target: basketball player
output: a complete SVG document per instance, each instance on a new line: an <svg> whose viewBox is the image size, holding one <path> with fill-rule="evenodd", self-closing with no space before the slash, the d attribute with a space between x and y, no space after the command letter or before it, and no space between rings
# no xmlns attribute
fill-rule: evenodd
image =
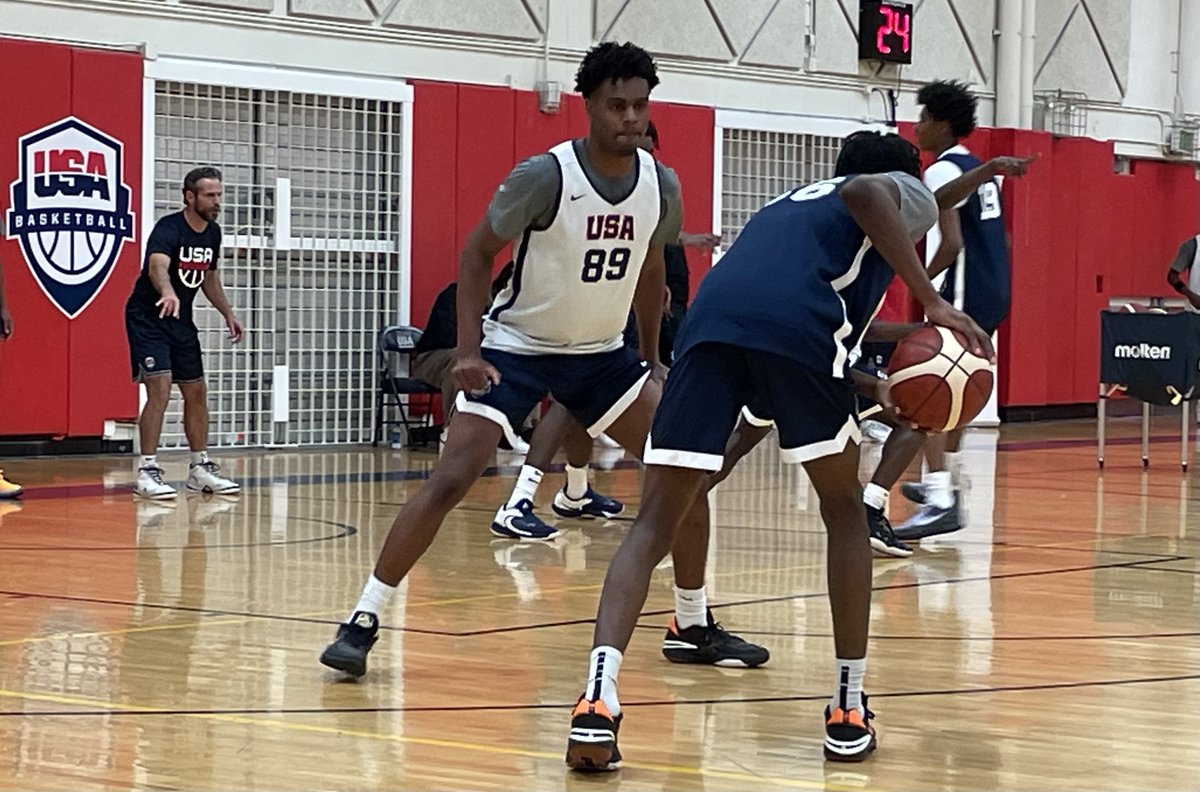
<svg viewBox="0 0 1200 792"><path fill-rule="evenodd" d="M227 301L217 269L222 234L216 219L220 213L222 175L216 168L203 167L190 170L183 182L184 209L158 219L148 239L143 269L126 304L125 318L134 380L146 386L147 401L139 420L141 456L138 464L135 495L152 500L174 500L177 491L164 481L156 453L172 383L178 385L184 401L184 425L191 453L187 488L192 491L225 494L239 493L240 485L220 474L219 467L207 457L207 443L209 426L206 389L198 331L193 320L193 300L200 289L223 317L233 343L239 343L245 330Z"/></svg>
<svg viewBox="0 0 1200 792"><path fill-rule="evenodd" d="M847 363L895 271L924 306L930 321L964 331L974 352L992 357L991 341L971 319L938 296L916 254L914 244L936 221L939 203L949 206L995 172L995 166L983 167L941 190L938 201L921 183L918 150L897 136L866 132L848 137L838 158L837 178L787 192L759 210L701 285L676 348L676 358L646 446L646 472L640 513L609 568L601 599L585 690L573 712L566 759L570 768L607 771L620 766L617 734L622 715L617 694L617 676L656 565L671 546L687 542L699 526L685 518L703 494L709 474L717 470L742 406L758 398L775 414L784 460L803 464L817 492L828 536L827 561L837 667L837 691L826 712L826 757L859 762L874 748L875 738L862 689L870 605L871 565L861 488L857 477L859 436Z"/></svg>
<svg viewBox="0 0 1200 792"><path fill-rule="evenodd" d="M593 437L604 431L640 458L660 394L657 342L664 294L663 243L677 239L683 214L677 177L636 145L646 126L650 93L659 81L650 55L636 45L605 42L588 51L577 73L576 89L585 97L590 132L585 140L560 143L547 154L519 163L497 190L486 215L467 240L460 267L456 375L463 390L439 463L426 483L396 517L372 575L350 617L320 658L323 664L358 677L365 673L367 654L377 639L379 614L405 576L433 541L447 513L458 504L486 467L498 440L550 392ZM695 541L676 550L677 612L681 661L756 666L767 660L767 650L743 642L713 623L704 598L705 541ZM517 241L516 269L510 286L496 297L481 326L493 259L509 242ZM631 305L637 314L642 357L623 345L622 334ZM693 518L707 526L707 512L697 507Z"/></svg>
<svg viewBox="0 0 1200 792"><path fill-rule="evenodd" d="M0 261L0 342L6 341L11 337L13 330L12 316L9 310L4 285L2 261ZM6 479L3 470L0 470L0 499L16 499L23 493L23 488L19 485Z"/></svg>
<svg viewBox="0 0 1200 792"><path fill-rule="evenodd" d="M621 501L597 492L589 485L589 464L593 448L593 440L557 401L550 407L531 439L530 449L508 501L497 513L491 529L493 534L507 538L531 540L548 540L559 536L559 531L542 520L533 512L533 500L540 482L560 444L566 451L566 483L555 495L551 508L559 517L609 519L623 513L624 505ZM659 355L664 364L669 360L676 329L686 310L689 288L687 262L683 247L690 246L709 251L719 243L719 237L711 234L694 234L681 231L678 239L664 245L665 276L669 294L660 330ZM650 120L638 145L653 156L659 145L658 131ZM547 190L557 186L556 171L549 169Z"/></svg>
<svg viewBox="0 0 1200 792"><path fill-rule="evenodd" d="M973 318L989 336L993 335L1009 312L1011 299L1009 248L1001 209L1001 180L995 177L984 182L976 192L940 214L936 233L931 233L927 246L934 251L927 270L931 279L945 273L941 296ZM918 101L923 107L915 130L919 147L938 156L936 161L925 170L924 181L933 191L982 164L960 141L976 129L976 97L961 82L941 81L925 85L918 93ZM917 540L962 529L960 497L954 482L961 461L959 451L963 430L929 435L924 445L928 470L920 485L906 485L901 492L922 506L915 515L894 530L900 540ZM876 490L871 493L886 514L886 493ZM888 460L886 447L883 463L906 469L909 460ZM906 435L914 431L906 427L899 430Z"/></svg>

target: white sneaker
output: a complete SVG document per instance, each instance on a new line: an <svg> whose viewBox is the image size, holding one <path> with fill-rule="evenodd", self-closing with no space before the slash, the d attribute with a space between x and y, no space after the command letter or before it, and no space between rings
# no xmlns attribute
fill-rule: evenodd
<svg viewBox="0 0 1200 792"><path fill-rule="evenodd" d="M164 473L163 468L156 466L139 467L134 490L135 495L151 500L165 500L177 498L177 490L165 483L162 478Z"/></svg>
<svg viewBox="0 0 1200 792"><path fill-rule="evenodd" d="M210 461L190 465L188 479L186 485L189 490L197 492L210 492L216 494L234 494L240 492L239 484L221 475L219 465Z"/></svg>

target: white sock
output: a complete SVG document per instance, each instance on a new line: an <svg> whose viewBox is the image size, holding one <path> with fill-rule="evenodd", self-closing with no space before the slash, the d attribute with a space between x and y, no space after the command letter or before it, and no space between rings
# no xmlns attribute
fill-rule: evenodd
<svg viewBox="0 0 1200 792"><path fill-rule="evenodd" d="M837 668L837 688L830 705L831 709L840 708L847 712L856 709L862 710L862 693L866 664L865 658L855 659L846 659L838 658L836 662Z"/></svg>
<svg viewBox="0 0 1200 792"><path fill-rule="evenodd" d="M589 701L602 700L614 718L620 713L620 706L617 695L617 678L623 657L623 653L611 646L598 646L591 651L589 670L584 696Z"/></svg>
<svg viewBox="0 0 1200 792"><path fill-rule="evenodd" d="M923 477L923 482L928 485L927 502L932 506L939 509L949 509L953 504L952 481L950 472L943 470L926 473Z"/></svg>
<svg viewBox="0 0 1200 792"><path fill-rule="evenodd" d="M879 510L886 512L889 498L889 491L871 481L864 488L863 500L866 505Z"/></svg>
<svg viewBox="0 0 1200 792"><path fill-rule="evenodd" d="M204 451L195 451L191 452L191 456L190 465L193 466L209 462L207 451Z"/></svg>
<svg viewBox="0 0 1200 792"><path fill-rule="evenodd" d="M158 466L156 454L149 455L140 455L139 468L154 467Z"/></svg>
<svg viewBox="0 0 1200 792"><path fill-rule="evenodd" d="M677 628L681 630L693 626L705 626L707 622L707 611L706 590L704 586L694 590L682 589L676 586L674 590L675 594L675 615Z"/></svg>
<svg viewBox="0 0 1200 792"><path fill-rule="evenodd" d="M536 468L527 464L522 466L517 482L506 505L507 508L513 508L519 501L527 499L532 502L544 473Z"/></svg>
<svg viewBox="0 0 1200 792"><path fill-rule="evenodd" d="M568 463L565 468L566 472L566 486L565 493L567 497L576 500L581 499L586 493L588 486L588 464L577 468L572 466Z"/></svg>
<svg viewBox="0 0 1200 792"><path fill-rule="evenodd" d="M364 587L362 594L358 603L355 607L354 612L363 612L377 615L388 604L398 587L389 585L380 580L372 574Z"/></svg>

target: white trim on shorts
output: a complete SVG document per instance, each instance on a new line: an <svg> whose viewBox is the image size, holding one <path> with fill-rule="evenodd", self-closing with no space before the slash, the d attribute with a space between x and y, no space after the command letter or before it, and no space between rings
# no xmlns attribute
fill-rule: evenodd
<svg viewBox="0 0 1200 792"><path fill-rule="evenodd" d="M767 428L772 427L776 424L773 420L760 418L754 415L748 406L743 406L741 412L742 417L749 425L759 428Z"/></svg>
<svg viewBox="0 0 1200 792"><path fill-rule="evenodd" d="M858 412L858 417L860 421L868 419L873 416L883 412L883 407L876 402L865 410Z"/></svg>
<svg viewBox="0 0 1200 792"><path fill-rule="evenodd" d="M856 445L861 444L861 431L854 417L849 416L844 424L833 439L813 443L795 448L781 449L781 459L786 463L793 464L809 462L823 457L838 454L845 450L849 441L853 441Z"/></svg>
<svg viewBox="0 0 1200 792"><path fill-rule="evenodd" d="M503 431L505 438L511 447L515 448L518 437L514 431L507 417L499 410L483 403L468 401L465 391L459 391L455 401L456 412L477 415L499 425Z"/></svg>
<svg viewBox="0 0 1200 792"><path fill-rule="evenodd" d="M587 433L594 439L605 432L636 400L650 375L649 369L628 389L597 421L586 429Z"/></svg>
<svg viewBox="0 0 1200 792"><path fill-rule="evenodd" d="M647 465L653 465L677 467L713 472L721 470L723 463L723 455L654 448L652 436L648 436L644 450L643 463Z"/></svg>

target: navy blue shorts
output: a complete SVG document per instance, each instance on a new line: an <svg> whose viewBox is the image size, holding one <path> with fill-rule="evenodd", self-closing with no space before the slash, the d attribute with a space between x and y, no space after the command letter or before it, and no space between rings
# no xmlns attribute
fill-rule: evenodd
<svg viewBox="0 0 1200 792"><path fill-rule="evenodd" d="M863 344L862 353L853 367L858 370L886 380L885 367L895 347L894 343L886 342L873 344ZM775 422L772 411L762 398L756 396L742 408L742 418L751 425L762 428L774 426ZM884 410L879 404L855 388L855 394L857 418L860 422Z"/></svg>
<svg viewBox="0 0 1200 792"><path fill-rule="evenodd" d="M577 421L594 437L600 435L635 401L650 371L633 350L624 347L610 352L588 354L522 355L485 348L481 350L482 357L499 371L502 381L477 396L460 391L456 404L457 411L488 418L501 426L510 440L515 436L514 428L521 426L531 411L549 394L566 408Z"/></svg>
<svg viewBox="0 0 1200 792"><path fill-rule="evenodd" d="M186 384L204 379L202 355L197 329L191 319L159 318L156 309L148 310L133 304L127 304L125 318L131 363L131 372L134 382L143 382L147 376L171 375L173 382Z"/></svg>
<svg viewBox="0 0 1200 792"><path fill-rule="evenodd" d="M719 343L702 343L688 349L672 367L646 448L645 463L713 471L720 470L725 447L744 405L756 404L775 421L782 455L785 462L802 463L842 452L849 442L860 443L853 383L818 372L782 355Z"/></svg>

